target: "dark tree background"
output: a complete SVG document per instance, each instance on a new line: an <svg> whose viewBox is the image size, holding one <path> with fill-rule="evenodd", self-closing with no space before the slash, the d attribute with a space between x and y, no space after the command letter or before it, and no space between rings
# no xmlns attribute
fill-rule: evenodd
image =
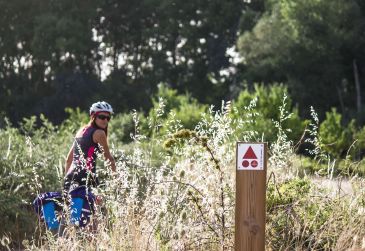
<svg viewBox="0 0 365 251"><path fill-rule="evenodd" d="M158 83L164 82L181 93L188 92L200 102L219 105L221 100L234 98L244 86L252 87L255 82L267 84L280 81L287 85L294 101L298 105L304 117L312 104L322 115L332 107L337 107L348 119L355 117L362 121L363 116L365 66L365 3L360 0L259 0L255 1L229 0L142 0L138 1L124 0L59 1L53 0L8 1L0 0L0 113L10 118L14 124L26 116L43 113L54 122L59 123L66 117L64 107L79 107L85 110L93 102L99 99L108 100L119 113L135 109L147 111L151 106L151 96L156 92Z"/></svg>

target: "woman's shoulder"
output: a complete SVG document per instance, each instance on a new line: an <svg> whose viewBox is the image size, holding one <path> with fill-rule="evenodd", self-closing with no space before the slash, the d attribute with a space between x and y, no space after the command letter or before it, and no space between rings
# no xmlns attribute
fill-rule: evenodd
<svg viewBox="0 0 365 251"><path fill-rule="evenodd" d="M77 137L81 137L83 134L86 128L86 126L84 126L80 128L79 129L76 134L75 136Z"/></svg>
<svg viewBox="0 0 365 251"><path fill-rule="evenodd" d="M85 135L86 131L87 131L92 128L88 125L85 125L83 126L77 131L76 136L77 138L82 137Z"/></svg>
<svg viewBox="0 0 365 251"><path fill-rule="evenodd" d="M95 128L93 135L98 136L106 136L106 134L104 130L99 128Z"/></svg>
<svg viewBox="0 0 365 251"><path fill-rule="evenodd" d="M93 140L94 143L98 143L103 142L106 140L106 134L104 130L100 129L96 129L93 134L92 136Z"/></svg>

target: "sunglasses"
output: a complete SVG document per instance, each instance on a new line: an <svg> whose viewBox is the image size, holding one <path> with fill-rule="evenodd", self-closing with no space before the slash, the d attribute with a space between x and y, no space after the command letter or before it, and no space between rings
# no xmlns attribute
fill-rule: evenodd
<svg viewBox="0 0 365 251"><path fill-rule="evenodd" d="M110 116L102 115L97 115L96 117L101 120L103 120L107 119L107 121L110 121L111 117Z"/></svg>

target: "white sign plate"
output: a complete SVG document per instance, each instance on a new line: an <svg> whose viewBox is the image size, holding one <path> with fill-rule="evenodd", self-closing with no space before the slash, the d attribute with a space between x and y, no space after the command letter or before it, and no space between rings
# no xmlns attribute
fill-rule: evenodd
<svg viewBox="0 0 365 251"><path fill-rule="evenodd" d="M264 144L262 143L237 143L237 157L236 155L237 170L264 170Z"/></svg>

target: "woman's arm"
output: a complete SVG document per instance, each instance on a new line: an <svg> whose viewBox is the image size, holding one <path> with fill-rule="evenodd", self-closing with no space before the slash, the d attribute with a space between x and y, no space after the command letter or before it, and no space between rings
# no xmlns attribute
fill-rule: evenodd
<svg viewBox="0 0 365 251"><path fill-rule="evenodd" d="M102 130L96 130L93 135L93 138L94 142L100 144L103 149L105 159L109 160L111 165L112 171L116 172L116 167L114 158L113 157L110 152L108 145L107 138L105 132Z"/></svg>
<svg viewBox="0 0 365 251"><path fill-rule="evenodd" d="M66 159L65 168L65 175L66 175L72 163L73 157L73 148L74 146L73 143L69 151Z"/></svg>

